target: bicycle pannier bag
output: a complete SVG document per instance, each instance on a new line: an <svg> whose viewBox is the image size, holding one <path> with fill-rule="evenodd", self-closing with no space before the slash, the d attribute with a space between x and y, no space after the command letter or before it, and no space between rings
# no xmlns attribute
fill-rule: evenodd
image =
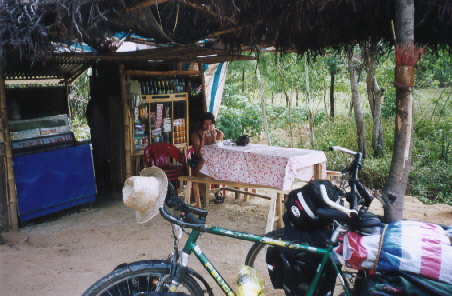
<svg viewBox="0 0 452 296"><path fill-rule="evenodd" d="M266 261L269 274L272 284L275 289L279 289L283 287L283 281L284 269L282 263L281 250L280 248L271 246L272 247L268 247L266 254Z"/></svg>
<svg viewBox="0 0 452 296"><path fill-rule="evenodd" d="M296 250L274 247L267 248L266 261L270 278L275 289L284 289L287 295L305 295L309 289L311 283L316 273L316 271L321 260L321 255L318 255ZM314 229L306 229L302 230L292 224L289 219L286 213L284 219L285 224L284 233L282 239L298 243L306 243L314 247L326 247L326 239L330 238L332 231L329 226L321 227ZM325 295L330 291L334 290L336 275L334 268L329 261L325 267L323 276L320 281L317 291L318 295Z"/></svg>

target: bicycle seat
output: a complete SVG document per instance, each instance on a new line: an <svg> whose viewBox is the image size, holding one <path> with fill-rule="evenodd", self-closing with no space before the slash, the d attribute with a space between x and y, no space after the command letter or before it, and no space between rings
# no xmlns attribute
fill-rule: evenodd
<svg viewBox="0 0 452 296"><path fill-rule="evenodd" d="M364 213L360 213L356 219L354 228L360 232L365 235L370 235L373 231L374 227L382 226L383 224L379 217L370 212L366 212Z"/></svg>

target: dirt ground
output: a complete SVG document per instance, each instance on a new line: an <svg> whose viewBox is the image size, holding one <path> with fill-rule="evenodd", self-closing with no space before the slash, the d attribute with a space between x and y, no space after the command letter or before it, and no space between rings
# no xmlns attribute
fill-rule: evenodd
<svg viewBox="0 0 452 296"><path fill-rule="evenodd" d="M43 220L33 225L26 226L16 232L12 231L2 234L7 243L0 245L0 295L13 296L44 295L48 296L73 295L80 295L92 284L119 264L144 259L155 259L164 258L172 251L171 225L158 215L147 225L138 225L135 221L135 212L122 204L120 193L113 198L97 202L91 207L68 211ZM246 201L228 197L224 205L209 205L208 223L232 229L262 234L264 230L269 202L256 198ZM234 283L238 271L252 243L206 234L197 241L201 248L229 283ZM452 207L445 205L426 206L413 197L407 197L405 204L405 218L452 225ZM214 288L215 295L223 295L193 255L188 264L203 275ZM283 295L282 291L273 291L270 282L267 278L265 295ZM376 201L371 211L377 213L383 213ZM261 261L258 269L266 267Z"/></svg>

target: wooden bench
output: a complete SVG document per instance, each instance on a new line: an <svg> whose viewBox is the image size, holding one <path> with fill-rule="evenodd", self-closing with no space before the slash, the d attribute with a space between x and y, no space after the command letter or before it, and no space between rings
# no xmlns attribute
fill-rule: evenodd
<svg viewBox="0 0 452 296"><path fill-rule="evenodd" d="M327 170L326 173L326 179L330 181L331 182L332 182L334 177L341 177L342 175L342 173L338 171L333 171Z"/></svg>
<svg viewBox="0 0 452 296"><path fill-rule="evenodd" d="M203 207L207 207L207 202L211 191L210 184L227 186L215 189L212 191L219 191L224 190L234 192L238 194L242 193L249 196L254 196L268 200L270 200L270 205L266 225L265 232L271 232L275 221L278 229L279 228L283 227L282 215L283 215L283 197L289 193L273 187L259 185L255 185L231 181L217 180L207 177L180 176L179 181L187 181L185 192L185 203L190 204L191 189L194 184L201 184L205 186L206 198L204 201ZM271 193L269 196L247 191L242 191L236 188L261 189L269 189ZM199 191L195 190L195 207L201 207L201 203Z"/></svg>

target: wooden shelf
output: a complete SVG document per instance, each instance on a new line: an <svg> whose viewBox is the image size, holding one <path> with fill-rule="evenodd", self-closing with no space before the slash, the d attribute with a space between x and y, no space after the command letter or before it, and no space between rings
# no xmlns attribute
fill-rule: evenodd
<svg viewBox="0 0 452 296"><path fill-rule="evenodd" d="M188 93L184 92L184 93L165 94L153 95L143 95L141 96L142 100L141 99L140 103L161 103L179 101L186 101L188 97Z"/></svg>

